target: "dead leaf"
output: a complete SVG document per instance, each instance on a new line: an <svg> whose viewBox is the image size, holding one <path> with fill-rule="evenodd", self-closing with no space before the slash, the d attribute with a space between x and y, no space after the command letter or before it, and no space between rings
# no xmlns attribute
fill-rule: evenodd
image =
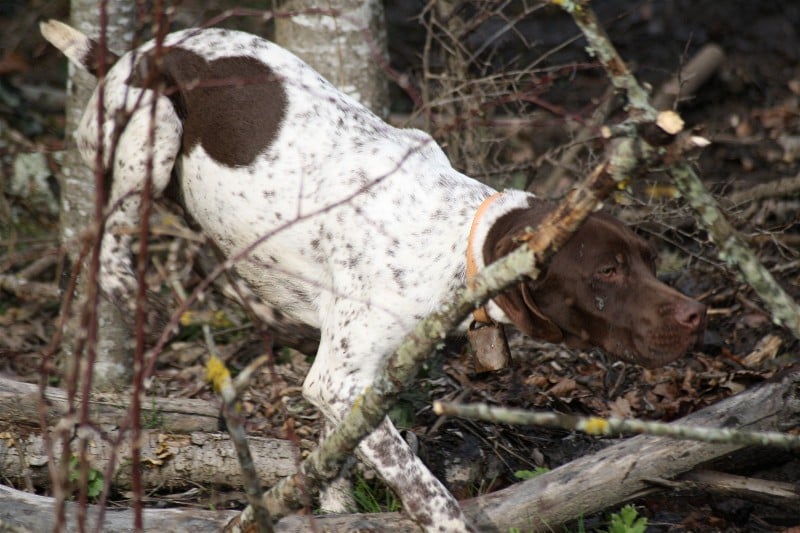
<svg viewBox="0 0 800 533"><path fill-rule="evenodd" d="M657 126L670 135L675 135L684 129L684 120L675 112L671 110L666 110L659 113L656 119Z"/></svg>
<svg viewBox="0 0 800 533"><path fill-rule="evenodd" d="M731 379L727 379L721 383L720 386L726 388L733 394L737 394L745 390L746 386L740 383L736 382Z"/></svg>
<svg viewBox="0 0 800 533"><path fill-rule="evenodd" d="M570 378L566 378L559 381L549 389L548 393L549 393L557 397L565 397L575 390L577 386L576 380Z"/></svg>
<svg viewBox="0 0 800 533"><path fill-rule="evenodd" d="M656 385L653 389L653 393L664 398L668 400L675 400L679 395L679 391L674 383L661 383Z"/></svg>
<svg viewBox="0 0 800 533"><path fill-rule="evenodd" d="M527 377L524 383L530 386L534 386L541 389L545 389L549 385L549 381L547 377L537 374Z"/></svg>
<svg viewBox="0 0 800 533"><path fill-rule="evenodd" d="M624 418L631 418L633 414L630 403L628 399L624 397L619 397L609 404L609 409L612 415L617 417Z"/></svg>
<svg viewBox="0 0 800 533"><path fill-rule="evenodd" d="M756 368L762 365L763 361L774 359L781 347L782 341L777 335L772 334L768 334L757 343L752 352L745 357L742 362L747 368Z"/></svg>

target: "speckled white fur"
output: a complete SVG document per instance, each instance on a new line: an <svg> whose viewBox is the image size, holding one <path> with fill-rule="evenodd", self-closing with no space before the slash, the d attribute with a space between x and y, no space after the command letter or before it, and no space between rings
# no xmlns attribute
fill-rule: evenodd
<svg viewBox="0 0 800 533"><path fill-rule="evenodd" d="M102 245L102 286L118 301L130 300L135 287L129 255L130 238L115 230L137 224L140 194L152 160L153 193L158 196L168 184L173 167L179 170L186 209L229 258L259 298L295 320L319 328L322 338L317 356L304 384L304 395L323 412L330 424L338 421L373 378L383 362L418 320L444 303L463 282L467 236L476 209L493 190L455 171L430 136L420 131L395 129L337 90L291 53L253 35L217 29L184 31L169 35L166 42L194 52L207 60L242 55L256 58L280 76L287 98L286 114L274 142L249 165L230 167L215 161L198 143L188 153L181 152L182 123L168 98L126 84L134 64L153 43L121 57L105 81L103 140L107 159L111 151L117 109L125 109L133 113L114 152L110 212ZM468 525L455 500L409 448L388 419L359 445L360 458L373 466L401 498L406 512L427 530L467 531ZM76 137L84 159L93 165L97 148L97 94L93 95ZM495 217L523 204L526 194L507 195L481 220L478 251Z"/></svg>

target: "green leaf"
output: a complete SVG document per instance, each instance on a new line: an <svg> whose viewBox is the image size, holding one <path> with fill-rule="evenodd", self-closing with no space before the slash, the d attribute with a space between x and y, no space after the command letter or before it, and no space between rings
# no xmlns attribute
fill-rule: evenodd
<svg viewBox="0 0 800 533"><path fill-rule="evenodd" d="M528 480L543 474L549 472L550 469L546 467L536 467L533 471L529 470L519 470L514 472L514 476L518 479L523 480Z"/></svg>
<svg viewBox="0 0 800 533"><path fill-rule="evenodd" d="M647 517L638 517L638 511L635 506L629 504L622 507L618 513L613 513L610 518L610 526L607 533L644 533L647 527Z"/></svg>

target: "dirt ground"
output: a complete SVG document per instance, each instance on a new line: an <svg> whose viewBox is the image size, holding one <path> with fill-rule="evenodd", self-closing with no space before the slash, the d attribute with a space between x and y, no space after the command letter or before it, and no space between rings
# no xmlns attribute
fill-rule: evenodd
<svg viewBox="0 0 800 533"><path fill-rule="evenodd" d="M709 320L702 348L663 369L648 370L614 361L599 352L582 352L536 343L511 332L514 366L494 373L475 375L461 338L447 342L420 378L420 386L404 395L392 414L399 426L417 436L422 456L458 497L473 496L515 483L515 471L558 466L607 444L602 440L566 431L523 428L454 419L440 420L430 411L430 398L490 401L499 405L670 421L753 386L798 363L800 343L789 331L774 325L760 298L717 257L714 246L664 176L656 172L645 177L612 208L661 251L660 277L709 305ZM686 123L713 142L694 162L707 187L716 195L734 225L791 296L800 298L800 187L778 193L778 180L800 179L800 5L792 2L630 1L594 2L616 46L641 79L656 89L705 43L718 43L726 55L721 68L679 109ZM0 274L17 274L45 255L57 256L57 213L41 202L9 188L20 153L47 153L48 183L53 185L63 141L64 61L38 37L34 24L42 17L67 18L66 2L0 2L0 174L5 191L0 198ZM717 494L668 492L636 502L653 531L779 531L800 526L800 512L777 502L758 502ZM296 439L302 449L310 449L318 434L318 414L302 399L299 389L310 358L276 346L276 363L258 375L244 402L251 434ZM59 305L0 292L0 376L37 382L39 355L51 338ZM152 387L153 394L205 398L214 396L203 381L205 348L198 326L188 325L160 359ZM577 33L567 18L548 11L519 21L516 37L496 43L496 58L538 57ZM231 322L217 330L217 340L230 368L239 369L266 349L263 335L229 303L213 293L202 310L225 311ZM598 69L576 69L567 76L563 69L539 96L584 119L590 116L607 85ZM800 454L752 448L715 468L742 475L800 484ZM420 66L415 58L425 35L405 18L414 3L387 2L393 67L413 75ZM553 170L547 154L571 138L555 115L543 135L527 133L516 140L517 155L530 164L533 188ZM552 53L548 60L553 66L588 62L579 42ZM239 506L242 494L207 491L201 498L218 506ZM37 280L55 285L58 269L53 264L38 274ZM774 192L751 198L746 192L761 184L774 184ZM603 526L604 516L585 517L586 530ZM197 258L199 246L185 243L182 254L189 259ZM400 114L408 111L408 101L398 95L393 107ZM196 19L209 14L194 3L187 3ZM186 286L198 283L198 275L187 269ZM491 31L473 35L478 47Z"/></svg>

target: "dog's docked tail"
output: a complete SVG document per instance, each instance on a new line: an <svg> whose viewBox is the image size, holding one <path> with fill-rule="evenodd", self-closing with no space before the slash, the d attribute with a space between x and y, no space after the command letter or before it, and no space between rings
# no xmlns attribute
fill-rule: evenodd
<svg viewBox="0 0 800 533"><path fill-rule="evenodd" d="M72 62L94 76L98 76L100 61L104 61L106 67L105 72L120 58L109 50L101 50L97 42L67 24L54 20L49 20L40 23L40 30L45 39L55 46Z"/></svg>

